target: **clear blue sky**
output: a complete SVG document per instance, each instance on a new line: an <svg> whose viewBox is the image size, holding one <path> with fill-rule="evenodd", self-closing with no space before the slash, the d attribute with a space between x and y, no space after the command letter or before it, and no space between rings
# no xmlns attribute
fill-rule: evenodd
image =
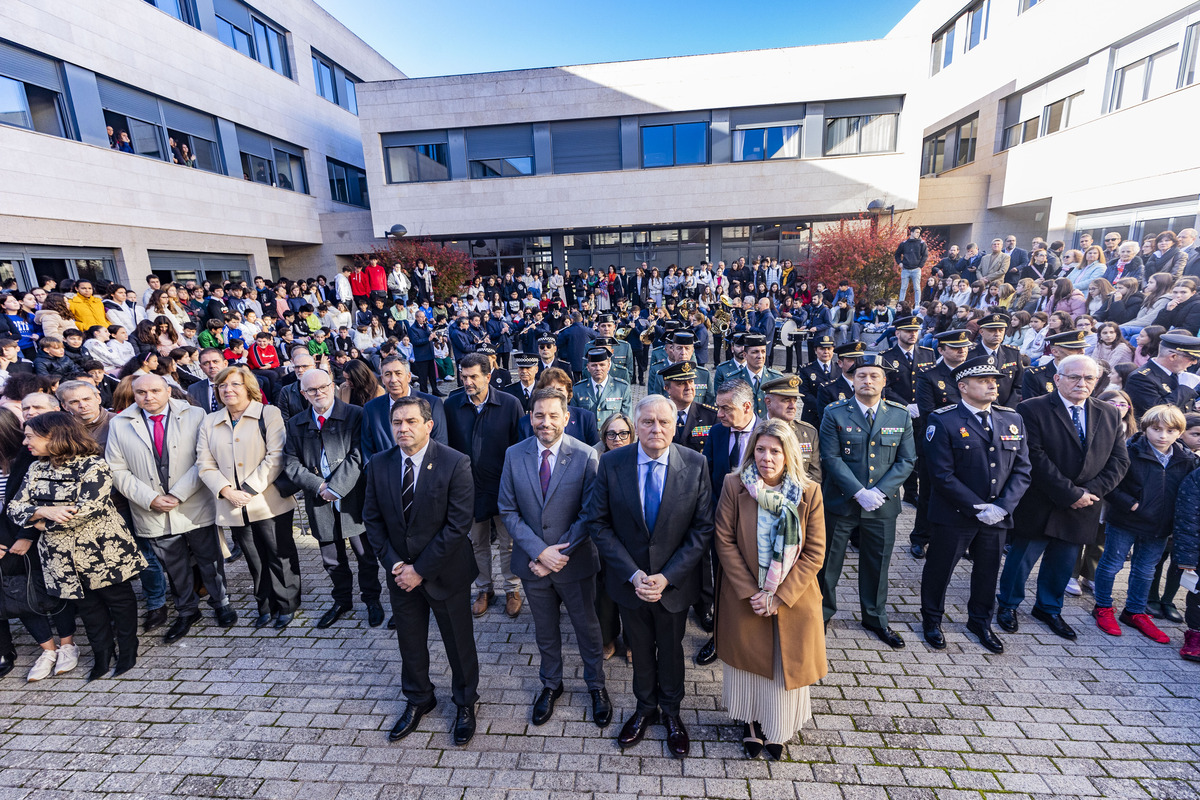
<svg viewBox="0 0 1200 800"><path fill-rule="evenodd" d="M727 0L612 0L588 3L583 0L440 0L418 3L405 0L316 0L322 6L410 77L419 77L782 47L881 38L915 5L916 0L780 0L742 5Z"/></svg>

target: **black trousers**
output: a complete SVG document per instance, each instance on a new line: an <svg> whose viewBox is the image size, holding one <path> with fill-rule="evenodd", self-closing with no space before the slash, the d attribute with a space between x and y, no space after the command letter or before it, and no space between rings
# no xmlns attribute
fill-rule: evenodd
<svg viewBox="0 0 1200 800"><path fill-rule="evenodd" d="M933 626L941 624L944 613L946 592L958 562L970 548L972 555L970 593L968 604L968 618L971 623L990 625L996 601L997 582L1008 529L980 524L970 527L932 526L921 582L921 612L924 625Z"/></svg>
<svg viewBox="0 0 1200 800"><path fill-rule="evenodd" d="M607 593L605 579L605 569L603 563L596 577L596 593L595 608L601 631L602 644L606 646L614 642L621 632L621 625L618 606Z"/></svg>
<svg viewBox="0 0 1200 800"><path fill-rule="evenodd" d="M362 601L368 605L380 604L382 588L379 577L379 563L365 535L342 538L340 514L334 532L335 538L334 542L320 544L320 549L323 565L332 582L332 598L335 604L342 606L353 606L353 586L354 576L349 563L349 551L353 552L356 557L359 587Z"/></svg>
<svg viewBox="0 0 1200 800"><path fill-rule="evenodd" d="M389 591L402 661L401 688L406 699L415 704L423 704L434 698L434 686L429 677L430 660L428 638L430 612L437 624L446 651L452 674L452 697L457 706L471 706L479 700L478 690L479 670L471 610L471 583L465 584L446 599L438 600L430 597L423 585L408 593L389 580Z"/></svg>
<svg viewBox="0 0 1200 800"><path fill-rule="evenodd" d="M427 361L417 361L412 363L412 372L417 384L418 391L432 393L436 391L437 381L435 363L434 359Z"/></svg>
<svg viewBox="0 0 1200 800"><path fill-rule="evenodd" d="M1155 603L1173 604L1176 595L1180 587L1182 572L1178 567L1173 556L1173 539L1168 544L1156 568L1150 587L1148 602ZM1160 581L1164 573L1166 573L1166 580L1161 592L1159 591ZM1168 567L1168 558L1171 562Z"/></svg>
<svg viewBox="0 0 1200 800"><path fill-rule="evenodd" d="M243 551L252 578L258 613L293 614L300 605L301 581L298 554L292 533L294 511L290 510L273 518L252 522L246 526L231 527L232 534Z"/></svg>
<svg viewBox="0 0 1200 800"><path fill-rule="evenodd" d="M1185 622L1188 628L1192 630L1200 630L1200 593L1192 592L1187 592L1185 596Z"/></svg>
<svg viewBox="0 0 1200 800"><path fill-rule="evenodd" d="M642 349L633 351L636 370L636 383L641 384L645 383L648 364L648 351L643 347Z"/></svg>
<svg viewBox="0 0 1200 800"><path fill-rule="evenodd" d="M223 557L220 550L219 535L216 525L209 525L192 531L147 539L162 564L171 586L177 612L181 616L196 614L199 610L199 596L197 592L195 571L199 572L200 582L208 592L210 606L220 608L229 604Z"/></svg>
<svg viewBox="0 0 1200 800"><path fill-rule="evenodd" d="M632 651L633 667L633 690L637 703L637 712L649 714L658 709L667 714L678 715L684 692L684 657L682 643L686 622L687 611L671 612L663 608L661 602L641 604L636 608L621 607L620 612L625 634L626 643Z"/></svg>
<svg viewBox="0 0 1200 800"><path fill-rule="evenodd" d="M138 649L138 605L131 581L127 581L98 589L83 589L83 596L75 601L92 649L96 664L107 665L116 651L119 664L133 664L136 660Z"/></svg>
<svg viewBox="0 0 1200 800"><path fill-rule="evenodd" d="M911 545L928 545L930 541L930 528L928 520L928 513L929 497L931 490L931 481L927 460L919 452L915 472L918 477L918 489L914 527L909 537Z"/></svg>

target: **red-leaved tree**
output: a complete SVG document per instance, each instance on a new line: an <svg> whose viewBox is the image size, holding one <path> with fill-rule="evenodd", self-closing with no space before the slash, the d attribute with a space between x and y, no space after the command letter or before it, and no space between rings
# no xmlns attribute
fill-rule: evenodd
<svg viewBox="0 0 1200 800"><path fill-rule="evenodd" d="M813 243L810 258L800 265L800 271L813 286L818 280L833 290L841 280L846 280L854 289L856 299L871 300L899 295L900 274L894 255L897 248L908 236L908 226L902 217L884 221L863 215L816 228L820 233ZM922 273L923 279L929 276L928 270L942 258L943 244L936 238L922 233L929 251L929 258Z"/></svg>
<svg viewBox="0 0 1200 800"><path fill-rule="evenodd" d="M377 246L369 253L354 257L357 263L365 267L371 257L378 258L381 264L389 268L399 261L410 277L418 259L422 259L435 270L434 292L437 299L443 299L456 295L475 278L476 270L474 262L466 253L446 247L427 239L387 239L386 244Z"/></svg>

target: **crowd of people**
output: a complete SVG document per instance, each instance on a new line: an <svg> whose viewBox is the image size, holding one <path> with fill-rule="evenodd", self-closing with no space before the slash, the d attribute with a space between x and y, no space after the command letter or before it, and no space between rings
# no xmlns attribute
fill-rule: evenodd
<svg viewBox="0 0 1200 800"><path fill-rule="evenodd" d="M4 291L0 321L0 574L0 675L15 669L14 619L41 648L25 679L37 682L78 668L77 619L91 647L90 681L119 676L136 667L140 632L178 643L202 620L202 599L222 629L239 624L227 583L228 564L244 558L253 589L253 629L295 625L304 587L295 531L317 540L330 598L315 627L329 628L361 602L369 626L395 629L402 659L400 689L407 704L388 737L407 737L436 705L427 633L433 615L452 671L453 743L464 746L475 735L479 674L473 623L499 602L509 617L530 613L541 664L530 721L545 725L564 689L562 605L572 625L596 726L613 721L604 661L620 656L632 663L635 704L617 735L621 748L635 747L652 725L664 725L669 752L686 757L691 743L680 713L686 687L683 639L690 613L709 637L693 659L723 665L723 704L741 727L746 756L781 758L784 744L812 717L809 688L828 673L824 647L848 548L858 549L859 624L891 649L907 643L889 623L888 578L902 503L917 507L907 552L923 562L920 630L927 647L944 649L945 594L960 560L971 560L966 629L988 652L1003 653L1002 632L1017 632L1028 577L1039 568L1031 616L1068 641L1078 636L1062 614L1066 596L1092 592L1096 627L1117 637L1128 627L1161 644L1172 639L1153 619L1186 624L1180 655L1200 661L1200 600L1187 590L1185 619L1174 603L1179 590L1194 588L1200 533L1200 414L1196 414L1200 263L1195 230L1153 236L1150 253L1110 235L1071 252L1036 239L1027 253L1010 237L931 263L919 228L896 250L900 297L856 298L848 281L832 289L768 258L699 267L508 274L477 278L451 295L439 294L436 271L426 263L348 266L329 279L178 284L150 274L142 291L84 279ZM1114 580L1130 564L1124 609L1114 612Z"/></svg>

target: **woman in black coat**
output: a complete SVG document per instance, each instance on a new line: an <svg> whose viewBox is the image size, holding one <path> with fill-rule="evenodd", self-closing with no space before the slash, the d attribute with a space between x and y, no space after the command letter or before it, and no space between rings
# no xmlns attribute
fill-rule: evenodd
<svg viewBox="0 0 1200 800"><path fill-rule="evenodd" d="M1159 272L1164 272L1177 278L1181 276L1189 256L1179 246L1178 239L1175 233L1171 231L1166 231L1157 235L1154 240L1155 250L1145 258L1145 274L1149 275Z"/></svg>
<svg viewBox="0 0 1200 800"><path fill-rule="evenodd" d="M1172 299L1163 311L1158 314L1153 323L1169 329L1182 328L1187 330L1194 335L1200 330L1200 298L1196 293L1197 283L1195 279L1187 278L1181 278L1172 286Z"/></svg>
<svg viewBox="0 0 1200 800"><path fill-rule="evenodd" d="M1144 299L1136 278L1130 277L1119 280L1115 286L1114 291L1109 297L1107 304L1096 317L1098 321L1108 321L1122 325L1136 317L1140 312Z"/></svg>

